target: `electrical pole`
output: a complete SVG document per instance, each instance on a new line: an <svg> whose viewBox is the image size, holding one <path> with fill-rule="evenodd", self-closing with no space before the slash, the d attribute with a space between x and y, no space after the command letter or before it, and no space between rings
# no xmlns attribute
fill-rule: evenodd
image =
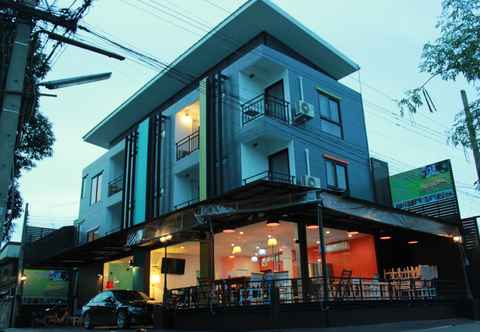
<svg viewBox="0 0 480 332"><path fill-rule="evenodd" d="M25 72L30 46L30 37L34 24L31 18L23 18L17 15L18 20L16 25L15 38L13 44L5 85L5 93L1 111L0 112L0 241L3 240L10 186L12 182L14 166L14 153L19 125L20 114L23 96ZM37 0L32 0L28 3L33 7L37 4Z"/></svg>
<svg viewBox="0 0 480 332"><path fill-rule="evenodd" d="M470 143L473 153L476 167L477 177L477 185L480 186L480 156L479 143L477 137L473 119L465 90L461 90L461 95L464 107L465 116L467 128L469 136Z"/></svg>
<svg viewBox="0 0 480 332"><path fill-rule="evenodd" d="M24 257L27 232L28 223L29 217L29 205L30 204L26 203L23 222L21 239L20 248L17 266L17 278L13 308L13 312L12 316L11 327L14 327L18 316L20 307L22 302L23 292L23 285L25 281L24 272Z"/></svg>

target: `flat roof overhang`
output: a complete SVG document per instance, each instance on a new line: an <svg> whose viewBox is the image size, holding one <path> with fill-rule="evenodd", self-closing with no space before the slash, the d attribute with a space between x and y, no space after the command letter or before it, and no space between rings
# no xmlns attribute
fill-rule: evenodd
<svg viewBox="0 0 480 332"><path fill-rule="evenodd" d="M276 5L267 0L250 0L242 6L209 32L173 62L168 69L162 71L122 104L83 137L85 141L107 149L113 140L183 89L204 75L209 70L261 33L268 33L301 55L333 78L338 80L358 70L359 66L329 43L318 36ZM179 75L179 73L188 73L188 75Z"/></svg>
<svg viewBox="0 0 480 332"><path fill-rule="evenodd" d="M220 232L224 226L239 227L258 222L273 217L288 221L306 221L315 218L316 207L322 205L325 227L348 229L372 232L385 230L407 232L413 231L443 237L452 237L459 234L458 226L446 223L440 220L389 207L381 206L371 202L292 184L259 180L228 192L220 197L206 200L165 215L150 223L141 224L126 230L119 231L80 246L66 249L62 252L34 265L37 266L74 266L95 261L105 261L131 255L134 248L139 247L154 249L194 239L201 239L204 233L210 230L209 220L211 220L215 232ZM162 243L159 239L167 234L173 235L172 240Z"/></svg>

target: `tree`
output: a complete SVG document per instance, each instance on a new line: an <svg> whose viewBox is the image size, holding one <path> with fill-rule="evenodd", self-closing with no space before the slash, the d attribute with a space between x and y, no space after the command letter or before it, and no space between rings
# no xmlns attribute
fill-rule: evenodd
<svg viewBox="0 0 480 332"><path fill-rule="evenodd" d="M406 112L415 113L422 106L426 104L431 112L437 111L425 87L432 78L438 77L446 81L455 81L459 76L463 76L469 83L475 86L480 78L480 0L442 0L442 12L437 23L436 28L440 30L440 37L432 42L428 42L424 45L419 70L423 72L428 73L432 76L420 87L407 91L404 97L398 102L402 115ZM466 149L472 149L463 111L456 114L454 124L449 134L448 142L456 146L461 146ZM480 133L480 95L470 106L474 121L474 127L477 133ZM480 90L477 85L477 94L480 94Z"/></svg>
<svg viewBox="0 0 480 332"><path fill-rule="evenodd" d="M15 151L14 170L14 180L10 188L9 193L7 223L5 228L5 235L8 239L12 231L12 221L20 216L22 212L23 201L19 188L19 180L23 171L30 170L36 166L36 162L52 155L53 151L53 145L55 140L52 125L48 118L40 112L39 97L39 90L37 83L44 78L50 69L48 64L39 39L34 39L31 44L31 50L26 70L24 88L24 97L22 101L20 133ZM9 60L9 52L11 44L13 40L12 36L15 28L14 17L5 13L0 13L0 38L2 50L2 55L0 65L0 86L4 86Z"/></svg>

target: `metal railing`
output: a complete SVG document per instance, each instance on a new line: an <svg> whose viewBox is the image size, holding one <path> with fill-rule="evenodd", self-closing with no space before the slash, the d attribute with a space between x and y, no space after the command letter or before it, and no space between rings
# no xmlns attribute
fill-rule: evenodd
<svg viewBox="0 0 480 332"><path fill-rule="evenodd" d="M265 115L276 119L288 123L289 119L289 103L282 99L275 97L263 94L262 94L241 105L242 109L242 126L260 117Z"/></svg>
<svg viewBox="0 0 480 332"><path fill-rule="evenodd" d="M197 197L184 202L178 204L174 206L174 210L180 209L191 205L198 202L199 200L199 198Z"/></svg>
<svg viewBox="0 0 480 332"><path fill-rule="evenodd" d="M291 184L295 184L295 177L287 173L278 172L270 171L265 171L261 172L251 176L244 179L243 180L244 185L248 184L249 183L261 180L265 181L276 182L286 183Z"/></svg>
<svg viewBox="0 0 480 332"><path fill-rule="evenodd" d="M388 280L382 281L377 279L357 278L346 279L338 278L320 278L298 279L264 280L252 281L247 278L242 282L231 283L227 280L218 280L210 284L205 284L197 286L168 290L166 296L166 303L170 308L180 310L207 307L231 307L282 304L336 302L381 301L423 301L459 299L465 297L465 291L455 282L449 282L438 280L422 280L418 279L396 280Z"/></svg>
<svg viewBox="0 0 480 332"><path fill-rule="evenodd" d="M108 182L108 196L111 196L123 190L123 174L119 176Z"/></svg>
<svg viewBox="0 0 480 332"><path fill-rule="evenodd" d="M176 159L177 161L187 156L193 152L199 149L199 130L197 130L188 136L180 140L176 143Z"/></svg>

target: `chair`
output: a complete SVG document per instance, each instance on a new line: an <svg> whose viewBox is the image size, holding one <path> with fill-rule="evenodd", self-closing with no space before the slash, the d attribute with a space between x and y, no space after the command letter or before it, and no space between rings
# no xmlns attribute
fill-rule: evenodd
<svg viewBox="0 0 480 332"><path fill-rule="evenodd" d="M348 270L344 269L342 271L340 279L335 288L336 288L335 293L334 295L335 299L343 299L347 294L350 295L351 293L352 287L352 283L351 279L352 275L352 270Z"/></svg>

